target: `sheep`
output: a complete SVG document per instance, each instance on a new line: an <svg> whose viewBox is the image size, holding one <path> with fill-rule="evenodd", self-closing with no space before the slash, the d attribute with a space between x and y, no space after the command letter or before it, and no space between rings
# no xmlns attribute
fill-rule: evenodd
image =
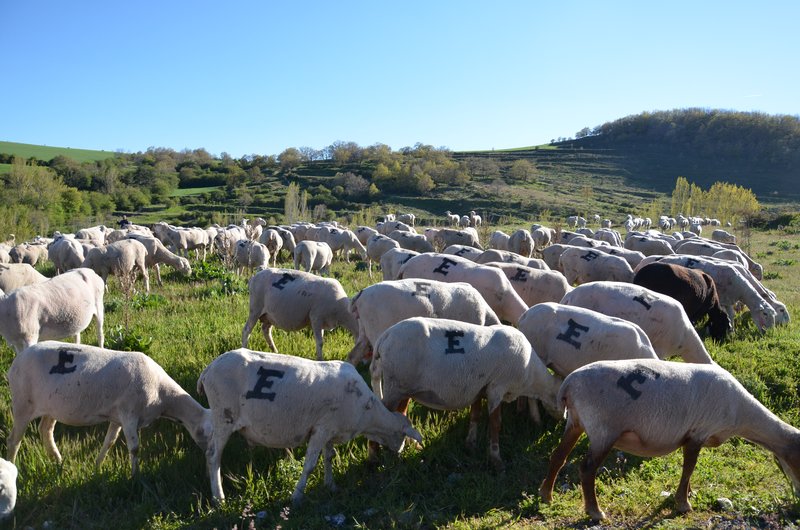
<svg viewBox="0 0 800 530"><path fill-rule="evenodd" d="M362 260L366 260L367 256L366 248L358 239L355 233L347 229L334 229L327 233L321 240L328 244L334 253L340 252L344 255L346 262L350 263L350 253L353 249L358 253Z"/></svg>
<svg viewBox="0 0 800 530"><path fill-rule="evenodd" d="M663 359L672 355L680 355L686 362L697 363L709 363L713 362L699 336L694 328L680 303L673 298L632 283L603 281L587 283L577 287L565 295L560 303L594 310L607 315L626 319L639 325L647 334L657 355Z"/></svg>
<svg viewBox="0 0 800 530"><path fill-rule="evenodd" d="M299 242L295 248L294 255L294 268L299 270L301 266L307 272L317 271L321 274L329 274L333 257L333 253L330 247L327 243L317 241L305 240Z"/></svg>
<svg viewBox="0 0 800 530"><path fill-rule="evenodd" d="M249 315L242 332L242 348L247 347L249 336L257 321L261 321L262 332L272 351L277 351L272 335L272 326L291 331L311 326L315 338L317 359L323 360L323 340L324 330L342 326L355 337L358 332L358 323L349 310L349 299L340 283L335 279L319 277L307 272L285 269L267 268L253 275L249 281Z"/></svg>
<svg viewBox="0 0 800 530"><path fill-rule="evenodd" d="M416 218L415 214L411 213L405 213L398 216L397 217L397 221L405 223L413 227L415 224Z"/></svg>
<svg viewBox="0 0 800 530"><path fill-rule="evenodd" d="M479 264L500 263L512 263L542 270L550 270L550 268L544 260L536 258L525 257L511 251L506 251L490 249L478 254L474 261Z"/></svg>
<svg viewBox="0 0 800 530"><path fill-rule="evenodd" d="M488 245L490 249L505 250L509 250L509 245L510 237L511 236L500 230L496 230L491 234Z"/></svg>
<svg viewBox="0 0 800 530"><path fill-rule="evenodd" d="M430 279L448 282L458 282L465 281L477 289L499 317L507 322L516 323L527 307L503 272L493 267L475 264L466 258L447 254L421 254L412 258L402 266L397 279L412 278Z"/></svg>
<svg viewBox="0 0 800 530"><path fill-rule="evenodd" d="M653 262L637 271L633 279L633 283L670 296L680 302L691 322L695 325L707 315L709 322L709 334L716 340L722 341L732 330L732 326L730 318L720 305L717 290L713 279L705 272L673 264L658 262Z"/></svg>
<svg viewBox="0 0 800 530"><path fill-rule="evenodd" d="M331 466L334 442L344 443L361 434L397 452L402 449L406 436L421 443L422 436L403 415L387 410L352 365L341 361L314 362L303 358L244 349L225 352L212 361L202 372L197 383L198 392L207 394L214 429L206 453L212 496L216 504L224 500L220 470L223 451L232 433L237 431L251 444L282 448L293 448L308 441L302 473L291 497L294 505L301 502L308 477L323 451L325 483L330 489L334 488Z"/></svg>
<svg viewBox="0 0 800 530"><path fill-rule="evenodd" d="M718 242L732 244L736 244L736 236L730 233L723 229L714 229L711 235L711 239Z"/></svg>
<svg viewBox="0 0 800 530"><path fill-rule="evenodd" d="M482 219L480 215L479 215L474 211L470 211L469 214L470 225L469 226L475 227L479 227L482 223Z"/></svg>
<svg viewBox="0 0 800 530"><path fill-rule="evenodd" d="M626 260L633 270L645 258L644 254L638 251L629 250L621 247L611 246L598 246L593 248L593 250L607 254L620 257Z"/></svg>
<svg viewBox="0 0 800 530"><path fill-rule="evenodd" d="M592 237L599 241L604 241L610 245L614 247L623 247L623 243L620 235L617 231L609 229L604 228L597 231Z"/></svg>
<svg viewBox="0 0 800 530"><path fill-rule="evenodd" d="M544 270L513 263L501 263L493 262L486 265L501 269L510 282L514 289L523 301L529 307L542 302L559 302L565 294L572 289L563 274L557 271Z"/></svg>
<svg viewBox="0 0 800 530"><path fill-rule="evenodd" d="M399 243L401 248L415 251L420 253L427 252L434 252L434 245L429 241L425 235L401 231L394 231L388 234L388 237L394 239Z"/></svg>
<svg viewBox="0 0 800 530"><path fill-rule="evenodd" d="M667 255L675 253L670 244L663 240L641 235L632 235L626 238L623 246L627 249L642 252L645 256L656 255Z"/></svg>
<svg viewBox="0 0 800 530"><path fill-rule="evenodd" d="M91 249L86 255L81 267L92 268L106 283L109 273L122 276L131 275L134 281L137 275L136 270L137 268L142 274L146 292L150 292L149 277L146 265L147 251L143 243L132 239L125 239L106 246Z"/></svg>
<svg viewBox="0 0 800 530"><path fill-rule="evenodd" d="M556 270L563 273L563 271L560 267L560 257L562 252L572 246L560 243L555 243L547 247L541 251L542 258L551 270Z"/></svg>
<svg viewBox="0 0 800 530"><path fill-rule="evenodd" d="M111 230L104 225L99 225L79 230L75 234L75 239L87 239L96 241L100 245L104 245L106 242L106 234Z"/></svg>
<svg viewBox="0 0 800 530"><path fill-rule="evenodd" d="M397 241L381 234L375 234L369 238L366 245L367 251L367 257L369 276L372 277L372 262L379 262L384 253L392 249L399 249L400 245Z"/></svg>
<svg viewBox="0 0 800 530"><path fill-rule="evenodd" d="M599 360L628 359L641 358L658 359L650 340L644 331L638 325L623 319L607 315L585 308L550 302L545 302L533 306L525 312L519 321L518 328L528 339L534 351L541 359L546 366L563 378L580 367Z"/></svg>
<svg viewBox="0 0 800 530"><path fill-rule="evenodd" d="M447 220L447 224L452 227L453 226L458 226L460 221L460 217L458 214L454 214L449 210L448 209L445 213Z"/></svg>
<svg viewBox="0 0 800 530"><path fill-rule="evenodd" d="M368 242L369 238L380 233L377 230L373 228L365 226L358 226L355 233L360 242L366 247Z"/></svg>
<svg viewBox="0 0 800 530"><path fill-rule="evenodd" d="M262 232L262 238L260 238L260 242L266 244L272 255L276 258L277 252L281 249L285 249L292 256L296 246L296 242L293 233L287 228L283 226L273 226L268 226L268 230L273 230L278 232L282 241L279 249L276 245L271 245L269 241L264 242L264 237ZM271 248L272 246L276 247L274 254Z"/></svg>
<svg viewBox="0 0 800 530"><path fill-rule="evenodd" d="M4 459L0 458L0 520L8 518L15 508L17 493L17 486L16 484L18 473L17 467L12 463Z"/></svg>
<svg viewBox="0 0 800 530"><path fill-rule="evenodd" d="M381 234L386 235L396 230L404 231L412 233L416 233L415 229L409 225L405 223L397 221L393 221L389 222L379 223L376 227L377 231Z"/></svg>
<svg viewBox="0 0 800 530"><path fill-rule="evenodd" d="M279 231L273 228L268 228L263 230L258 239L258 242L266 246L267 250L273 261L273 267L275 267L277 263L277 258L280 251L284 246L284 239ZM286 234L293 239L291 232L286 231ZM292 244L292 247L290 251L293 255L293 251L296 245Z"/></svg>
<svg viewBox="0 0 800 530"><path fill-rule="evenodd" d="M27 425L33 420L41 417L39 432L47 453L60 464L62 459L53 437L56 422L77 426L87 426L109 421L109 426L96 465L98 469L122 429L130 456L132 476L138 473L139 429L162 417L180 422L204 452L211 433L211 414L178 385L154 360L140 352L106 350L98 347L51 341L47 341L28 347L16 356L8 372L13 425L8 441L8 460L14 462Z"/></svg>
<svg viewBox="0 0 800 530"><path fill-rule="evenodd" d="M524 257L531 257L535 245L531 233L525 229L519 229L510 235L507 250L523 256Z"/></svg>
<svg viewBox="0 0 800 530"><path fill-rule="evenodd" d="M458 256L474 261L476 260L485 252L468 245L453 244L443 249L441 253L444 254L450 254Z"/></svg>
<svg viewBox="0 0 800 530"><path fill-rule="evenodd" d="M160 240L152 236L148 236L141 233L131 232L125 238L138 241L143 244L147 252L145 263L146 267L153 267L156 273L156 277L158 285L163 285L160 273L160 264L166 264L172 267L186 277L191 274L191 265L187 258L175 254L166 248Z"/></svg>
<svg viewBox="0 0 800 530"><path fill-rule="evenodd" d="M270 255L266 245L260 243L249 239L241 239L236 244L234 255L234 260L237 275L242 275L243 268L251 271L266 268L269 264Z"/></svg>
<svg viewBox="0 0 800 530"><path fill-rule="evenodd" d="M48 259L54 264L57 274L76 268L80 267L84 259L84 249L80 241L69 237L62 236L55 239L48 247Z"/></svg>
<svg viewBox="0 0 800 530"><path fill-rule="evenodd" d="M699 269L713 277L720 303L728 315L733 325L735 317L734 305L739 301L746 305L757 328L762 332L776 324L776 319L779 313L773 304L782 306L783 313L788 321L788 313L780 302L769 300L763 296L768 296L766 290L761 294L752 282L761 283L749 276L746 268L736 263L699 256L676 255L672 256L650 256L641 262L637 270L655 261L680 265L692 269Z"/></svg>
<svg viewBox="0 0 800 530"><path fill-rule="evenodd" d="M380 264L382 272L383 280L396 280L400 269L404 263L413 257L418 255L421 253L415 251L399 248L392 248L383 254L380 259Z"/></svg>
<svg viewBox="0 0 800 530"><path fill-rule="evenodd" d="M16 289L22 286L45 282L48 278L40 273L30 265L22 263L10 263L6 264L0 264L0 289L7 294Z"/></svg>
<svg viewBox="0 0 800 530"><path fill-rule="evenodd" d="M480 244L477 233L473 230L456 230L444 228L439 231L435 238L437 248L443 249L451 245L458 244L470 246L483 250L483 248Z"/></svg>
<svg viewBox="0 0 800 530"><path fill-rule="evenodd" d="M560 256L560 267L570 285L604 280L609 281L632 282L634 274L632 268L624 258L589 249L572 247L564 250Z"/></svg>
<svg viewBox="0 0 800 530"><path fill-rule="evenodd" d="M371 358L371 350L381 333L399 321L416 316L444 318L482 325L500 324L500 320L474 287L464 282L449 283L432 280L407 279L394 281L384 281L361 290L350 302L350 310L358 320L358 335L354 347L348 354L347 360L355 365Z"/></svg>
<svg viewBox="0 0 800 530"><path fill-rule="evenodd" d="M551 502L555 478L583 431L589 439L589 452L580 467L585 512L594 520L598 521L606 517L596 501L595 482L597 471L612 447L638 455L649 457L666 455L682 447L684 455L683 469L675 497L677 512L686 512L692 510L688 498L691 478L701 447L716 447L732 436L740 436L769 450L775 455L781 468L789 479L796 495L800 494L800 431L781 420L759 402L727 371L716 365L701 365L643 359L632 360L600 361L581 368L566 377L558 394L558 404L566 409L567 420L562 440L551 456L547 475L538 490L543 502Z"/></svg>
<svg viewBox="0 0 800 530"><path fill-rule="evenodd" d="M688 241L684 240L675 245L676 253L703 256L713 256L725 252L724 256L717 256L723 259L729 259L732 252L734 257L732 261L736 261L744 264L753 275L760 281L763 277L763 267L752 259L736 245L730 244L714 243L708 240L697 238Z"/></svg>
<svg viewBox="0 0 800 530"><path fill-rule="evenodd" d="M75 337L76 343L80 343L80 333L86 329L94 316L97 322L97 342L102 348L104 341L103 325L104 317L104 308L103 304L104 288L103 280L91 269L77 268L43 282L20 287L5 296L0 290L0 334L17 353L40 340L59 339L71 336Z"/></svg>
<svg viewBox="0 0 800 530"><path fill-rule="evenodd" d="M25 243L14 246L9 252L10 260L11 263L25 263L33 266L48 259L48 250L46 246L41 244L29 244Z"/></svg>
<svg viewBox="0 0 800 530"><path fill-rule="evenodd" d="M388 409L405 411L410 398L433 409L456 410L471 407L470 423L467 439L468 447L475 447L482 399L486 397L489 414L489 456L494 467L500 471L505 466L500 456L499 440L501 403L524 396L541 400L548 411L555 415L557 410L555 398L562 379L551 374L535 354L525 336L518 329L503 325L484 326L447 319L415 317L400 322L387 329L378 339L374 349L374 357L370 369L372 387Z"/></svg>
<svg viewBox="0 0 800 530"><path fill-rule="evenodd" d="M11 248L6 246L2 244L0 244L0 264L5 263L11 263L11 258L9 252Z"/></svg>
<svg viewBox="0 0 800 530"><path fill-rule="evenodd" d="M185 228L173 227L162 221L154 224L152 228L153 233L165 246L173 248L175 253L179 255L183 255L188 258L190 250L194 250L196 259L200 259L205 260L207 251L214 240L206 230L195 227Z"/></svg>
<svg viewBox="0 0 800 530"><path fill-rule="evenodd" d="M534 246L536 251L540 251L549 245L554 237L554 232L552 229L538 225L532 225L531 232L532 239L534 240Z"/></svg>

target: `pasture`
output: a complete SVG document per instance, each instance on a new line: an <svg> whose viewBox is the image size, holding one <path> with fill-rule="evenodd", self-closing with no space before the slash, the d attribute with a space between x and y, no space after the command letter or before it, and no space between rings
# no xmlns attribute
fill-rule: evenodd
<svg viewBox="0 0 800 530"><path fill-rule="evenodd" d="M55 438L65 462L58 466L47 457L34 425L29 426L18 457L18 503L8 528L457 528L584 528L592 525L584 514L577 469L588 444L582 438L558 477L553 504L541 504L537 491L552 451L561 439L563 423L547 416L542 426L536 426L512 404L504 405L500 448L507 470L495 473L488 460L485 411L475 454L464 448L469 412L439 412L412 405L408 416L424 437L422 448L407 448L400 456L383 452L377 469L366 464L367 443L363 437L336 447L334 475L338 491L332 493L324 486L321 464L310 477L304 504L295 508L288 499L302 470L303 447L290 456L283 450L249 446L235 434L224 451L222 475L227 501L220 509L211 506L209 482L202 453L181 426L164 419L141 431L140 474L132 479L125 442L120 438L99 471L93 467L107 426L87 428L57 425ZM673 496L679 479L682 458L679 451L663 458L644 459L612 450L597 478L598 499L610 519L605 524L621 528L745 527L754 526L780 528L797 524L800 514L790 486L768 451L737 438L715 449L702 450L693 479L693 512L681 516L674 512ZM220 353L239 347L248 309L247 281L223 270L219 263L211 259L186 279L164 266L164 287L153 282L150 296L121 291L118 279L112 279L106 298L106 347L114 347L115 341L141 347L204 406L207 402L196 394L196 380L203 368ZM734 374L752 394L785 421L800 427L800 330L797 321L800 304L800 235L774 231L752 233L750 254L765 267L765 285L776 292L795 318L788 326L758 333L747 313L738 315L735 336L721 345L705 340L713 359ZM314 358L314 341L310 331L289 332L273 331L279 353ZM364 267L336 261L331 271L351 296L372 283ZM326 334L324 348L326 359L344 359L354 340L342 329ZM8 384L0 380L0 447L4 448L11 423ZM5 342L0 345L0 369L6 373L14 355ZM266 341L256 329L249 340L251 349L266 350ZM81 336L86 343L95 344L94 323ZM731 499L733 510L719 508L718 498ZM291 266L284 253L283 266ZM41 270L52 276L52 267Z"/></svg>

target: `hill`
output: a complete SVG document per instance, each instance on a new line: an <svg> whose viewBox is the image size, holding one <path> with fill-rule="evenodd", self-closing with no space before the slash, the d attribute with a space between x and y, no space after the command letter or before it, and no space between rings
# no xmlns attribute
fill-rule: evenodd
<svg viewBox="0 0 800 530"><path fill-rule="evenodd" d="M12 155L21 157L27 159L33 158L38 160L47 162L58 156L64 156L79 162L96 161L114 157L118 153L101 150L77 149L66 147L56 147L10 142L0 141L0 154Z"/></svg>

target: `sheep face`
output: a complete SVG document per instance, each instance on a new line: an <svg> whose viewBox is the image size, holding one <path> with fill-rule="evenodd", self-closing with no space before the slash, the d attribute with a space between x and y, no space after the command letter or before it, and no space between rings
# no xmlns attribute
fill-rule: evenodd
<svg viewBox="0 0 800 530"><path fill-rule="evenodd" d="M188 276L192 273L190 262L185 257L179 257L178 263L177 270L184 275Z"/></svg>
<svg viewBox="0 0 800 530"><path fill-rule="evenodd" d="M761 302L758 306L752 316L760 332L764 332L768 328L774 327L775 323L776 312L770 305L765 302Z"/></svg>
<svg viewBox="0 0 800 530"><path fill-rule="evenodd" d="M776 459L782 470L791 483L794 495L800 498L800 453L794 448L787 448L789 449L788 453L784 455L776 454Z"/></svg>
<svg viewBox="0 0 800 530"><path fill-rule="evenodd" d="M397 453L401 452L404 446L405 438L409 437L421 444L422 436L411 424L409 419L399 412L393 412L391 421L392 425L392 429L377 429L373 432L364 432L365 436L369 439Z"/></svg>

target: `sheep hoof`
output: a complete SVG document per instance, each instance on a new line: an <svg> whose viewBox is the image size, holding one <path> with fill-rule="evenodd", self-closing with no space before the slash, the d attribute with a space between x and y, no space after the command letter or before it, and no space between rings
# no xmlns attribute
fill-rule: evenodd
<svg viewBox="0 0 800 530"><path fill-rule="evenodd" d="M301 494L293 494L291 497L292 506L296 508L301 506L303 502L303 495Z"/></svg>
<svg viewBox="0 0 800 530"><path fill-rule="evenodd" d="M687 501L683 502L677 502L676 505L676 511L679 513L683 514L692 511L692 507L690 503Z"/></svg>
<svg viewBox="0 0 800 530"><path fill-rule="evenodd" d="M598 522L606 518L606 517L605 513L601 510L597 509L598 510L587 510L587 513L592 521L597 522Z"/></svg>
<svg viewBox="0 0 800 530"><path fill-rule="evenodd" d="M539 489L539 494L542 502L546 504L548 504L552 502L552 490L549 489L542 486Z"/></svg>
<svg viewBox="0 0 800 530"><path fill-rule="evenodd" d="M491 457L491 462L492 466L496 472L501 473L505 472L505 465L501 459L497 457Z"/></svg>

